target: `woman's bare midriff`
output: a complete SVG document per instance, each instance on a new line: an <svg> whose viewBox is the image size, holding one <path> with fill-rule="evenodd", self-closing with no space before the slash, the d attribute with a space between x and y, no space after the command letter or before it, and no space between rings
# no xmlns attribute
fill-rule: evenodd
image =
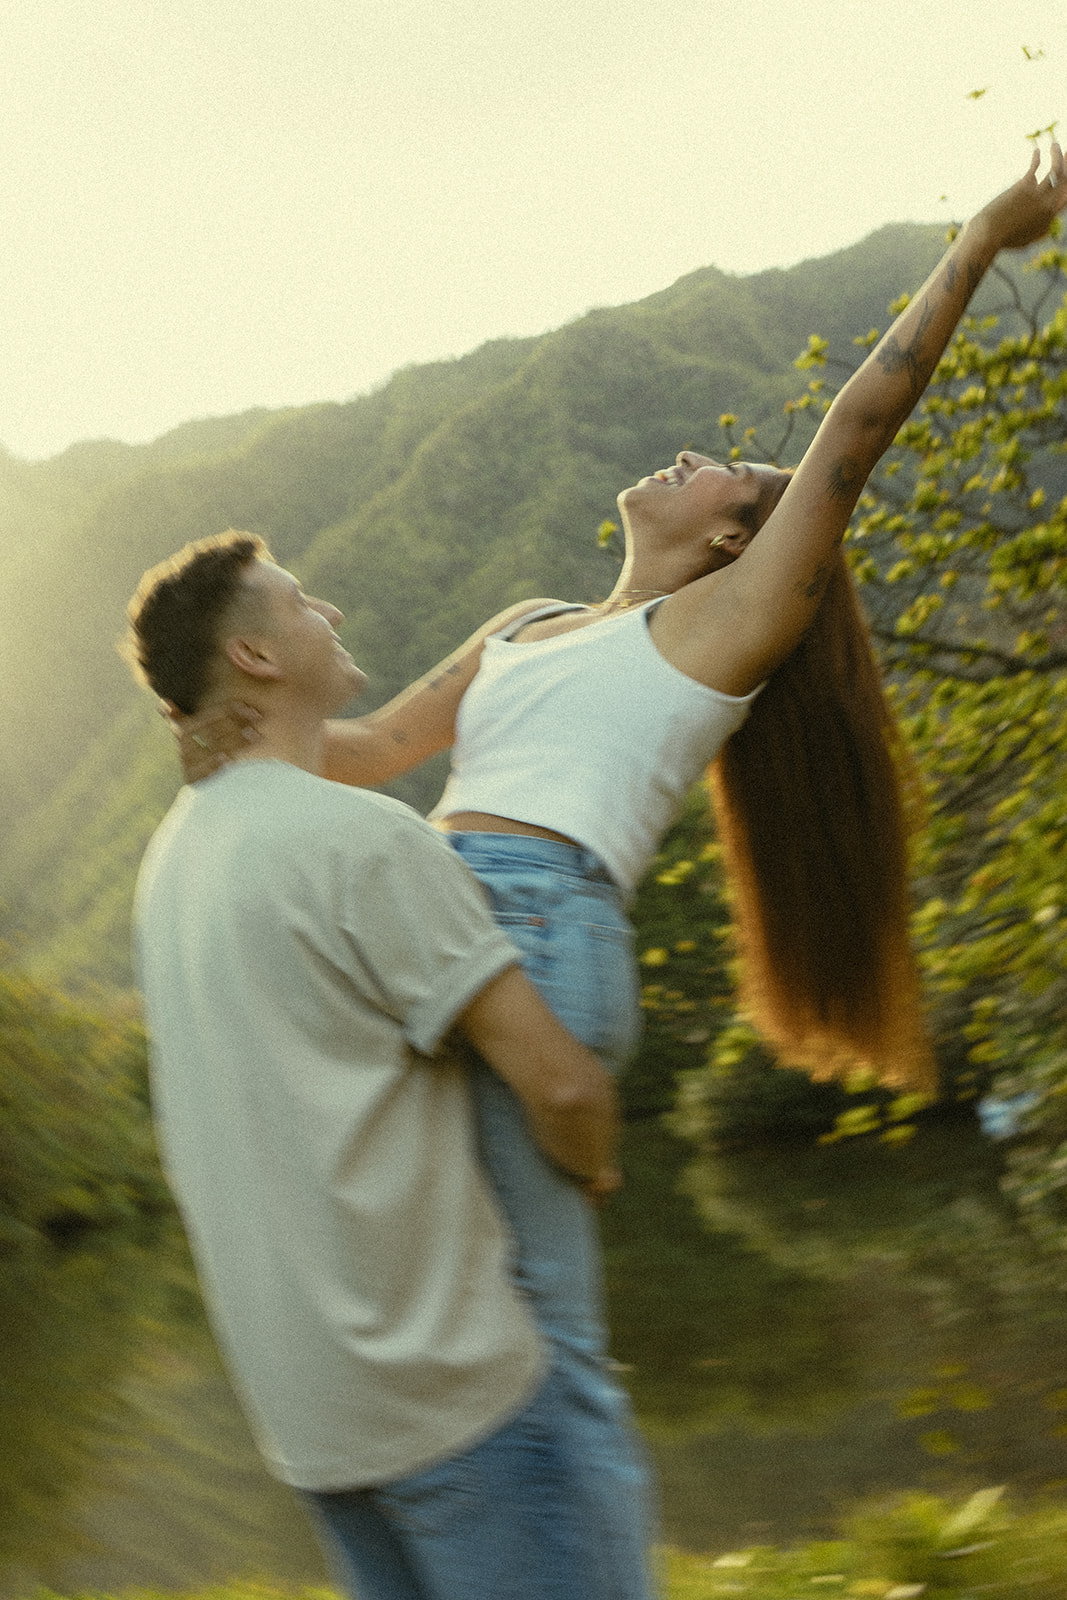
<svg viewBox="0 0 1067 1600"><path fill-rule="evenodd" d="M476 812L458 812L436 820L434 825L443 831L467 831L493 833L507 833L548 839L571 844L577 843L572 838L554 830L496 815Z"/></svg>

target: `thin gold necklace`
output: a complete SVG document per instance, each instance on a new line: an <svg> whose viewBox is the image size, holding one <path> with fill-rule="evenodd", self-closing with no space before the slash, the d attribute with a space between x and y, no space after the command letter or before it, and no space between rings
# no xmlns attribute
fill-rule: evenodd
<svg viewBox="0 0 1067 1600"><path fill-rule="evenodd" d="M615 609L626 609L654 599L666 597L673 591L645 590L635 590L620 591L592 608L602 612Z"/></svg>

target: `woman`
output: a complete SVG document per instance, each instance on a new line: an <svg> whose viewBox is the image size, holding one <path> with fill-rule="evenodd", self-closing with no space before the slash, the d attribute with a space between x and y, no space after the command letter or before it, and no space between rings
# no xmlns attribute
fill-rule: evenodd
<svg viewBox="0 0 1067 1600"><path fill-rule="evenodd" d="M596 607L530 600L494 617L446 661L375 714L332 725L326 774L340 781L377 786L451 746L454 768L432 817L489 886L499 839L548 873L577 846L598 858L590 870L608 880L596 902L615 906L596 927L627 929L619 904L636 885L686 790L708 764L742 947L746 1008L783 1057L825 1077L864 1060L887 1082L929 1089L934 1081L907 939L906 829L893 756L896 737L839 543L867 478L923 392L974 290L999 250L1036 242L1067 203L1061 147L1053 142L1048 173L1039 183L1036 148L1026 175L972 218L897 322L839 394L794 475L737 462L725 467L691 451L618 496L628 553L613 594ZM591 973L582 979L573 948L563 960L572 997L550 994L585 1041L618 1060L632 1041L633 980L625 963L611 981L618 1002L592 1015L593 994L606 983L605 935L584 949ZM509 892L500 917L539 916L534 899ZM547 936L519 921L542 956ZM513 843L530 837L563 850Z"/></svg>
<svg viewBox="0 0 1067 1600"><path fill-rule="evenodd" d="M575 1033L612 1063L622 1061L635 1038L637 991L624 906L686 791L708 764L744 955L746 1006L781 1055L826 1076L859 1059L873 1064L885 1081L929 1087L933 1076L907 938L906 831L893 754L894 733L839 544L869 474L919 399L975 288L999 251L1039 240L1067 201L1062 152L1052 144L1049 173L1039 182L1036 150L1026 175L972 218L894 326L839 393L795 473L710 459L689 451L618 496L628 550L617 586L595 607L533 600L497 615L436 669L375 713L330 726L326 776L351 784L382 785L446 747L454 750L453 770L433 817L481 880L545 996ZM518 1267L542 1326L604 1441L618 1422L623 1402L605 1373L594 1220L581 1194L538 1155L504 1086L481 1070L476 1081L484 1154L516 1234ZM196 777L235 731L197 724L182 742Z"/></svg>

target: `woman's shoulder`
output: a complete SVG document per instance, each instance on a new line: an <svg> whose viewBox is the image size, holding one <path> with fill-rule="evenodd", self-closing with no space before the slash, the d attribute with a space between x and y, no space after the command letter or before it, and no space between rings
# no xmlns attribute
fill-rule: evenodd
<svg viewBox="0 0 1067 1600"><path fill-rule="evenodd" d="M482 631L485 638L510 640L517 632L540 622L547 622L559 615L575 612L585 612L588 608L580 602L571 602L555 599L537 598L518 603L497 614Z"/></svg>
<svg viewBox="0 0 1067 1600"><path fill-rule="evenodd" d="M485 631L490 632L498 631L504 627L523 618L531 618L535 613L539 615L551 611L578 608L580 603L545 597L537 597L516 602L495 614L485 626Z"/></svg>

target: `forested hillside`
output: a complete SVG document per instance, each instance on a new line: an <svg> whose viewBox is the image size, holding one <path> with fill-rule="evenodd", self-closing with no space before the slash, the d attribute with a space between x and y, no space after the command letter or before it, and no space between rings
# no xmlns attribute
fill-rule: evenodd
<svg viewBox="0 0 1067 1600"><path fill-rule="evenodd" d="M149 446L85 443L43 464L0 458L0 805L6 820L0 847L0 895L7 933L31 968L58 982L128 982L125 926L132 873L147 835L177 782L169 737L115 654L126 600L143 569L190 539L235 525L264 535L281 561L345 610L344 639L370 674L369 707L443 655L494 608L531 592L595 599L613 583L612 557L597 548L596 532L621 486L671 460L682 445L721 449L718 417L727 410L780 435L782 402L797 386L792 361L816 332L844 348L873 325L885 327L889 302L921 281L943 244L938 227L890 227L832 258L742 279L704 268L635 306L598 310L541 339L496 341L459 360L403 370L377 392L349 402L191 423ZM418 804L429 800L440 777L431 774L402 792Z"/></svg>

